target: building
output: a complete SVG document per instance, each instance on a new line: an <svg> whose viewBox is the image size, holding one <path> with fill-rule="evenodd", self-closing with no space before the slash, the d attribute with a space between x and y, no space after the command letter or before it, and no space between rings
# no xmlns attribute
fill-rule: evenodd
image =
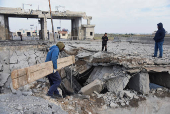
<svg viewBox="0 0 170 114"><path fill-rule="evenodd" d="M81 26L82 30L81 28L81 33L82 39L93 39L94 37L94 29L95 25L83 25Z"/></svg>
<svg viewBox="0 0 170 114"><path fill-rule="evenodd" d="M47 31L47 19L51 19L51 15L53 18L53 20L58 19L66 19L71 20L71 32L70 30L71 37L75 37L72 39L81 39L79 40L86 38L93 38L94 34L94 29L93 29L95 25L91 25L89 21L93 18L91 16L87 16L85 12L76 12L67 10L63 12L55 11L51 11L51 13L47 10L48 11L34 10L28 10L20 8L14 8L4 7L0 7L0 28L3 28L1 29L0 30L1 34L0 36L0 40L8 40L9 38L9 20L7 20L11 17L20 18L33 18L38 19L39 23L41 27L41 31L39 33L40 40L50 40L51 36L50 38ZM22 31L18 31L16 35L20 35L21 34L25 36L33 36L32 32L31 31L27 31L21 30ZM82 19L88 20L87 21L87 25L82 25ZM83 27L83 31L82 29Z"/></svg>
<svg viewBox="0 0 170 114"><path fill-rule="evenodd" d="M59 34L57 35L60 35L60 38L64 39L68 39L68 32L66 31L60 31L58 32ZM59 36L57 37L59 38Z"/></svg>
<svg viewBox="0 0 170 114"><path fill-rule="evenodd" d="M14 36L21 36L19 35L25 36L29 36L27 37L32 36L37 36L37 31L33 31L25 29L26 30L23 29L21 29L17 31L14 33Z"/></svg>

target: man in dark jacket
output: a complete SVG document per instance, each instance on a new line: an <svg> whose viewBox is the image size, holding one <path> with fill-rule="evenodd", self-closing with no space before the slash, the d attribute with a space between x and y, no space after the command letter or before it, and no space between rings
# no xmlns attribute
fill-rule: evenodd
<svg viewBox="0 0 170 114"><path fill-rule="evenodd" d="M107 43L108 39L107 34L106 32L102 38L102 52L105 46L105 51L107 51Z"/></svg>
<svg viewBox="0 0 170 114"><path fill-rule="evenodd" d="M50 48L48 53L47 54L46 60L45 62L51 61L53 62L53 66L54 70L53 68L53 73L48 75L47 77L48 77L50 83L50 87L48 92L47 95L47 96L51 96L53 98L62 98L61 94L60 96L58 89L57 91L57 87L60 85L61 81L61 78L57 70L57 61L59 53L60 52L64 50L65 46L62 42L58 42L58 43Z"/></svg>
<svg viewBox="0 0 170 114"><path fill-rule="evenodd" d="M157 23L158 31L156 33L154 38L153 38L155 41L155 45L154 56L152 57L157 57L157 56L158 48L160 53L158 58L162 58L163 54L163 46L165 34L165 28L164 30L163 25L164 24L160 23L158 25Z"/></svg>

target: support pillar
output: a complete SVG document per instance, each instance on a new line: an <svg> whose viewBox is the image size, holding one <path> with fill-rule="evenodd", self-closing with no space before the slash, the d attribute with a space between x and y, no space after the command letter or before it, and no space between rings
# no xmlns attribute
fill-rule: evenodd
<svg viewBox="0 0 170 114"><path fill-rule="evenodd" d="M40 19L41 25L41 34L40 32L41 36L40 39L43 40L48 40L47 33L47 18L42 18Z"/></svg>
<svg viewBox="0 0 170 114"><path fill-rule="evenodd" d="M9 24L9 22L8 17L4 15L0 15L0 40L9 40L10 38Z"/></svg>
<svg viewBox="0 0 170 114"><path fill-rule="evenodd" d="M71 36L72 36L74 40L81 39L82 34L81 36L81 30L82 18L75 18L77 19L72 19L71 22Z"/></svg>

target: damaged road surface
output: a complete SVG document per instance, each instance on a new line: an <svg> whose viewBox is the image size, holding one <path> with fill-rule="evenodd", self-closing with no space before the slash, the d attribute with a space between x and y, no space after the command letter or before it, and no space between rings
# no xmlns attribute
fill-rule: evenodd
<svg viewBox="0 0 170 114"><path fill-rule="evenodd" d="M33 46L29 45L25 46L9 46L8 49L1 47L0 56L1 60L0 61L0 89L1 93L0 98L0 112L8 111L7 113L13 112L20 113L40 113L44 110L44 114L66 114L64 113L73 114L110 114L114 113L119 114L139 114L143 113L148 114L169 114L170 110L169 108L170 104L170 86L168 80L170 76L170 46L166 45L164 47L164 57L161 59L151 57L152 55L151 45L147 44L123 42L108 42L108 52L101 52L101 42L95 41L65 41L66 47L66 51L60 54L60 58L66 57L72 55L76 55L76 61L74 65L66 67L59 71L62 81L60 86L58 89L63 98L61 99L53 99L47 96L46 96L49 86L49 81L45 78L40 79L17 90L14 90L11 83L10 74L12 70L21 68L25 61L26 65L22 67L26 67L44 62L48 48L54 44L42 45L38 44ZM39 109L35 110L36 106ZM31 100L27 102L28 98Z"/></svg>

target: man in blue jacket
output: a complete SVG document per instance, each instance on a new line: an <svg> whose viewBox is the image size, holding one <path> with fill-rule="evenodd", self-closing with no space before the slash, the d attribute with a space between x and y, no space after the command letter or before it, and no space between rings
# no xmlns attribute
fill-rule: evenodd
<svg viewBox="0 0 170 114"><path fill-rule="evenodd" d="M163 46L165 34L165 28L164 30L163 25L164 24L160 23L158 25L157 23L158 31L156 33L154 38L153 38L155 41L155 45L154 56L152 57L157 57L157 56L158 48L160 53L158 58L162 58L163 56Z"/></svg>
<svg viewBox="0 0 170 114"><path fill-rule="evenodd" d="M48 75L47 77L48 77L50 83L50 87L48 92L47 95L47 96L51 96L53 98L62 98L61 94L60 96L58 89L57 91L57 87L60 85L61 81L61 78L57 70L57 61L59 53L60 52L64 50L65 46L62 42L58 42L58 43L50 48L48 53L47 54L46 60L45 62L51 61L53 62L53 66L54 70L53 68L53 73Z"/></svg>

